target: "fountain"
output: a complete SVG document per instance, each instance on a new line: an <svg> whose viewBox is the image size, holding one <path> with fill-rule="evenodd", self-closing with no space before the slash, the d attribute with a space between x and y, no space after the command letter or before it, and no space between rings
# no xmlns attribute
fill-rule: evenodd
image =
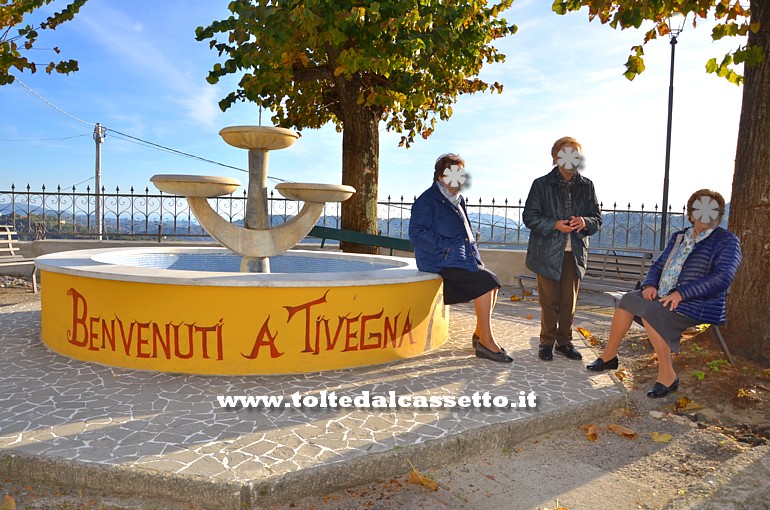
<svg viewBox="0 0 770 510"><path fill-rule="evenodd" d="M299 135L291 130L271 127L235 126L219 131L226 143L249 151L249 180L243 229L224 220L211 206L207 199L232 193L241 185L237 178L159 174L150 179L161 191L185 197L200 224L226 248L131 248L84 250L51 254L35 259L42 277L42 339L51 350L77 359L125 368L199 374L283 374L372 365L418 355L445 343L448 333L448 309L443 303L441 279L436 275L419 272L411 258L289 250L308 234L323 211L325 203L345 201L356 191L348 185L281 183L274 188L286 198L304 202L300 213L282 225L268 226L267 201L267 168L269 151L290 147Z"/></svg>

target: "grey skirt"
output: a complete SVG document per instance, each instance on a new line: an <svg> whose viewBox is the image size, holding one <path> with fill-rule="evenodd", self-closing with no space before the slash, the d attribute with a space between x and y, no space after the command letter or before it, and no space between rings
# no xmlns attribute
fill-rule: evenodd
<svg viewBox="0 0 770 510"><path fill-rule="evenodd" d="M641 289L626 293L621 299L617 307L635 315L634 320L642 326L642 319L646 320L650 325L668 344L672 352L679 353L680 349L680 341L682 333L688 328L696 325L700 322L675 311L671 311L657 299L650 301L643 298Z"/></svg>

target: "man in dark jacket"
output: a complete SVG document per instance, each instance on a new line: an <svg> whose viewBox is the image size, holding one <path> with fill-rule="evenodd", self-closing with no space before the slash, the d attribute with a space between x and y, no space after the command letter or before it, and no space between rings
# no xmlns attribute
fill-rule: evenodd
<svg viewBox="0 0 770 510"><path fill-rule="evenodd" d="M592 182L581 175L578 170L582 165L582 147L576 139L564 136L554 143L551 153L555 167L551 172L534 181L526 201L523 213L523 221L530 231L526 262L527 267L537 275L538 293L542 311L539 356L543 361L552 361L554 352L579 361L582 357L572 344L572 327L580 280L585 273L588 255L589 237L598 231L602 223L601 213Z"/></svg>

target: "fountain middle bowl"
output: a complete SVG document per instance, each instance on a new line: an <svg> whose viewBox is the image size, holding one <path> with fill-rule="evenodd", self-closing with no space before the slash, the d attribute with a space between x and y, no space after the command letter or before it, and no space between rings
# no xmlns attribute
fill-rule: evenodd
<svg viewBox="0 0 770 510"><path fill-rule="evenodd" d="M224 248L197 247L185 248L133 248L84 250L56 253L36 258L41 273L42 339L51 350L70 357L112 366L157 371L217 375L280 374L329 370L383 363L420 355L445 343L448 335L448 308L443 303L443 288L439 276L418 271L413 259L328 252L293 250L271 259L272 274L239 273L240 257Z"/></svg>

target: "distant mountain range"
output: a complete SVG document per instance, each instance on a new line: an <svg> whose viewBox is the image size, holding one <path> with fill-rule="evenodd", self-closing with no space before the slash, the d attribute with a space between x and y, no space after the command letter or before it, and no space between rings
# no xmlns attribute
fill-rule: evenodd
<svg viewBox="0 0 770 510"><path fill-rule="evenodd" d="M594 235L592 245L596 247L623 247L647 249L657 249L659 241L660 214L644 212L644 217L638 212L628 213L621 211L603 213L603 224L600 234ZM113 235L128 236L133 235L154 237L159 235L181 239L208 239L207 233L196 220L190 221L186 218L171 218L160 221L156 218L142 218L122 216L116 221L115 215L105 216L105 232L108 237ZM527 245L530 231L521 223L499 215L479 214L470 212L471 228L478 232L481 244L488 247L509 247L513 245ZM49 238L78 236L86 233L88 223L86 214L73 214L66 212L55 215L47 214L47 234ZM409 218L380 218L377 224L382 235L404 238L408 238ZM27 231L26 204L16 204L16 230L23 233ZM689 224L680 213L670 215L669 230L673 232ZM328 216L320 219L317 224L335 228L339 227L339 218ZM291 219L292 215L274 215L270 226L277 226ZM11 223L11 211L2 208L0 203L0 223ZM726 227L729 215L730 204L726 205L726 213L721 225ZM243 225L243 220L235 220L234 225Z"/></svg>

